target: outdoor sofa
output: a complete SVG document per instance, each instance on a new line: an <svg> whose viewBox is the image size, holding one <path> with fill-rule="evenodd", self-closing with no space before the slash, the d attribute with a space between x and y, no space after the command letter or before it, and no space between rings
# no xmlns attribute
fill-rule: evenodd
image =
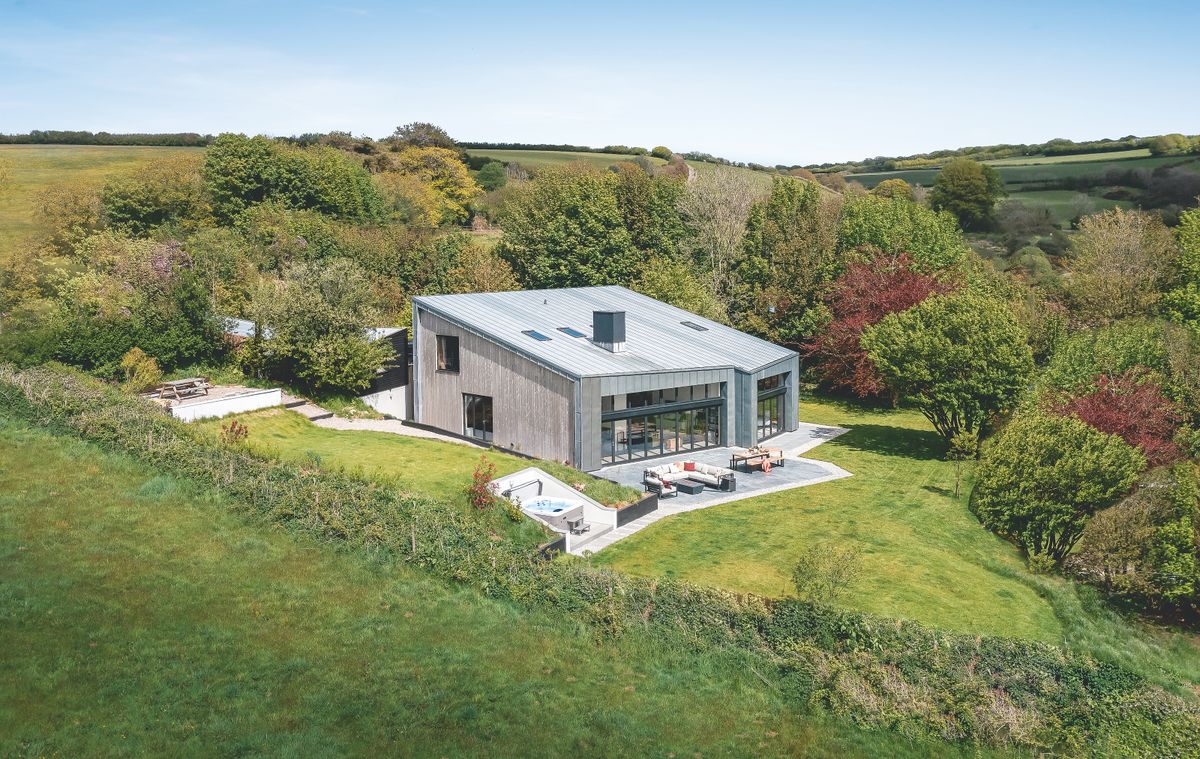
<svg viewBox="0 0 1200 759"><path fill-rule="evenodd" d="M732 469L696 462L687 461L665 464L649 468L644 471L644 481L648 489L661 493L663 483L672 483L687 479L696 481L718 490L734 490L736 486L734 473Z"/></svg>

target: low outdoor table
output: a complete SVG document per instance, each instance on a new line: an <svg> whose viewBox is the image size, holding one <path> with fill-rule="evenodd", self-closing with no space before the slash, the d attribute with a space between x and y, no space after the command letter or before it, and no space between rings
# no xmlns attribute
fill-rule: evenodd
<svg viewBox="0 0 1200 759"><path fill-rule="evenodd" d="M702 482L690 479L683 479L673 483L678 490L690 495L694 495L702 493L706 485Z"/></svg>

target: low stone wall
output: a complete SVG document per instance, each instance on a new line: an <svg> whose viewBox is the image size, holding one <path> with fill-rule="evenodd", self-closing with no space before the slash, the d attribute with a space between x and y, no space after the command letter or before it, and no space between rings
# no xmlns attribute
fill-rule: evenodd
<svg viewBox="0 0 1200 759"><path fill-rule="evenodd" d="M640 500L618 511L616 526L620 527L657 510L659 503L659 496L654 493L646 493Z"/></svg>

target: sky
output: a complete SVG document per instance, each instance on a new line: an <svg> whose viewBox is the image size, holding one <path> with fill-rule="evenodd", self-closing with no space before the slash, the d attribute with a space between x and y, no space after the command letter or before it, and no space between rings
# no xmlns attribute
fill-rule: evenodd
<svg viewBox="0 0 1200 759"><path fill-rule="evenodd" d="M460 141L635 145L707 152L738 161L791 165L898 155L969 145L1199 132L1200 2L1164 0L1151 6L1122 2L858 2L620 2L591 5L562 2L266 2L73 2L0 0L0 133L59 128L117 132L237 132L285 135L336 130L381 137L408 121L433 121Z"/></svg>

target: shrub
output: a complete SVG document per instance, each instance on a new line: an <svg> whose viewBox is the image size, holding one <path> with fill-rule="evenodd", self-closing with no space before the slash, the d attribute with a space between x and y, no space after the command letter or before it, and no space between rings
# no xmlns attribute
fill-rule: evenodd
<svg viewBox="0 0 1200 759"><path fill-rule="evenodd" d="M480 510L490 510L501 500L493 490L490 484L495 477L496 471L494 464L489 461L486 456L482 456L473 471L471 481L465 491L471 505Z"/></svg>
<svg viewBox="0 0 1200 759"><path fill-rule="evenodd" d="M854 545L836 546L815 545L808 548L794 566L792 576L795 588L800 597L819 604L834 605L844 591L854 584L861 572L861 550Z"/></svg>
<svg viewBox="0 0 1200 759"><path fill-rule="evenodd" d="M245 443L249 435L249 428L235 419L221 426L221 430L219 437L222 443L229 446L233 446Z"/></svg>
<svg viewBox="0 0 1200 759"><path fill-rule="evenodd" d="M1098 510L1107 507L1128 491L1145 465L1145 457L1118 437L1095 430L1077 419L1031 413L1013 420L997 437L981 458L978 478L970 508L988 528L1019 543L1031 557L1041 555L1060 563L1078 540L1089 517Z"/></svg>
<svg viewBox="0 0 1200 759"><path fill-rule="evenodd" d="M147 355L139 347L134 347L124 354L119 365L124 377L123 388L129 392L140 393L158 384L162 377L162 373L155 359Z"/></svg>
<svg viewBox="0 0 1200 759"><path fill-rule="evenodd" d="M1058 413L1077 418L1099 431L1116 435L1141 450L1150 466L1156 466L1178 458L1183 454L1174 440L1182 420L1178 408L1163 394L1161 386L1151 379L1146 378L1144 370L1132 369L1115 378L1101 375L1094 390L1056 405Z"/></svg>

